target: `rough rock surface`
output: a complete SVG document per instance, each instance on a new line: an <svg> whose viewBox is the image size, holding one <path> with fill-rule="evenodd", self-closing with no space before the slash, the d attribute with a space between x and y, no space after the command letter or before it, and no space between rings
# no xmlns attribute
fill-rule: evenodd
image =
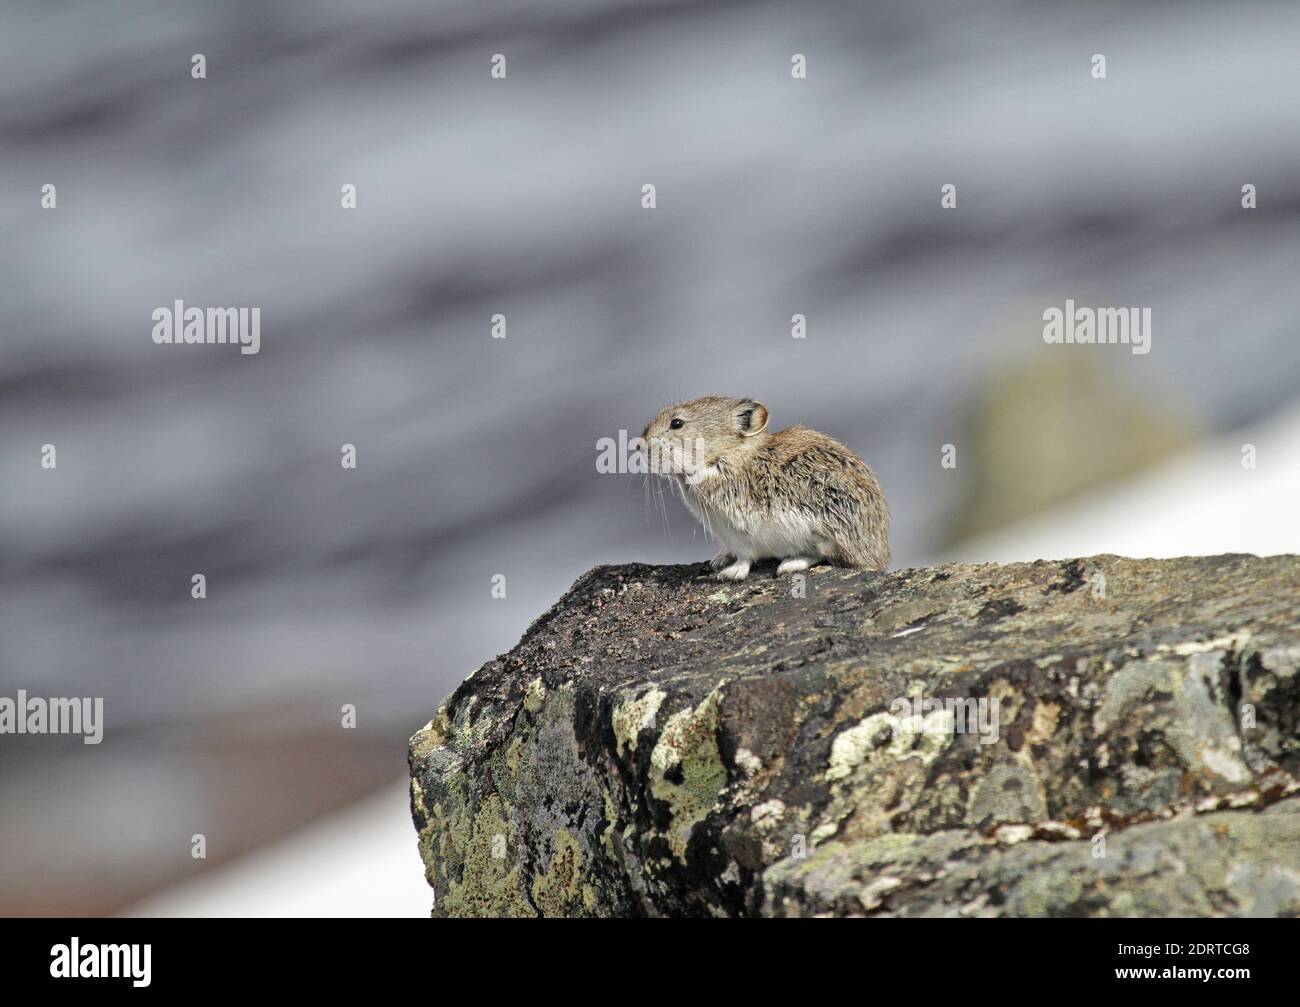
<svg viewBox="0 0 1300 1007"><path fill-rule="evenodd" d="M879 573L818 568L799 581L761 568L744 584L719 585L702 566L597 568L583 577L513 648L469 677L411 742L412 806L437 915L1296 915L1300 901L1300 558L1228 556L1157 561L1101 556L1066 562L960 565ZM982 706L915 709L911 699L988 701Z"/></svg>

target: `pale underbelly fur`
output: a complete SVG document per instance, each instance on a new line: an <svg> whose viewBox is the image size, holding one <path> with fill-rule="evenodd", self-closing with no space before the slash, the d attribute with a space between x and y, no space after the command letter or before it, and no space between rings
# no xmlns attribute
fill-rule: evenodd
<svg viewBox="0 0 1300 1007"><path fill-rule="evenodd" d="M820 529L812 515L791 511L768 515L753 514L735 518L699 499L688 487L683 494L686 504L701 523L726 551L739 559L753 561L768 558L786 559L791 557L834 558L834 542Z"/></svg>

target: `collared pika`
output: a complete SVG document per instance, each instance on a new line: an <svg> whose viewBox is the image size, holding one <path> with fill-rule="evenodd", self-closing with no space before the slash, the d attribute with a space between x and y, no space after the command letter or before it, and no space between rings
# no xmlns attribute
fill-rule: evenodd
<svg viewBox="0 0 1300 1007"><path fill-rule="evenodd" d="M768 409L756 400L708 396L664 408L643 430L641 450L648 452L650 471L671 480L694 515L724 548L710 563L720 579L745 580L753 562L770 557L780 560L778 574L800 572L820 562L884 571L889 566L888 511L885 497L873 472L854 452L830 437L800 425L768 433Z"/></svg>

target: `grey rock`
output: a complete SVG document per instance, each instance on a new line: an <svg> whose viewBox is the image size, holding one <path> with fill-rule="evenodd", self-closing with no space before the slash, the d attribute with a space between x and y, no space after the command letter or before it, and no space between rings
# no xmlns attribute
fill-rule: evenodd
<svg viewBox="0 0 1300 1007"><path fill-rule="evenodd" d="M412 809L437 915L601 916L620 915L1153 916L1296 915L1300 906L1300 558L1225 556L1156 561L1100 556L1067 562L955 565L877 573L821 568L795 580L761 569L743 585L720 585L701 566L605 566L589 572L504 655L486 664L459 687L411 742Z"/></svg>

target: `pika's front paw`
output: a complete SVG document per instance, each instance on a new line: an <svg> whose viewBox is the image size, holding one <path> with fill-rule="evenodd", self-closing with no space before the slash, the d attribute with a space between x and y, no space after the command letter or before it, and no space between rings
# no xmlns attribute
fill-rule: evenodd
<svg viewBox="0 0 1300 1007"><path fill-rule="evenodd" d="M712 570L717 571L733 563L736 558L733 554L723 551L718 553L718 554L709 561L709 565Z"/></svg>
<svg viewBox="0 0 1300 1007"><path fill-rule="evenodd" d="M742 581L748 577L751 565L749 561L738 560L733 564L722 569L717 572L716 576L719 580Z"/></svg>

